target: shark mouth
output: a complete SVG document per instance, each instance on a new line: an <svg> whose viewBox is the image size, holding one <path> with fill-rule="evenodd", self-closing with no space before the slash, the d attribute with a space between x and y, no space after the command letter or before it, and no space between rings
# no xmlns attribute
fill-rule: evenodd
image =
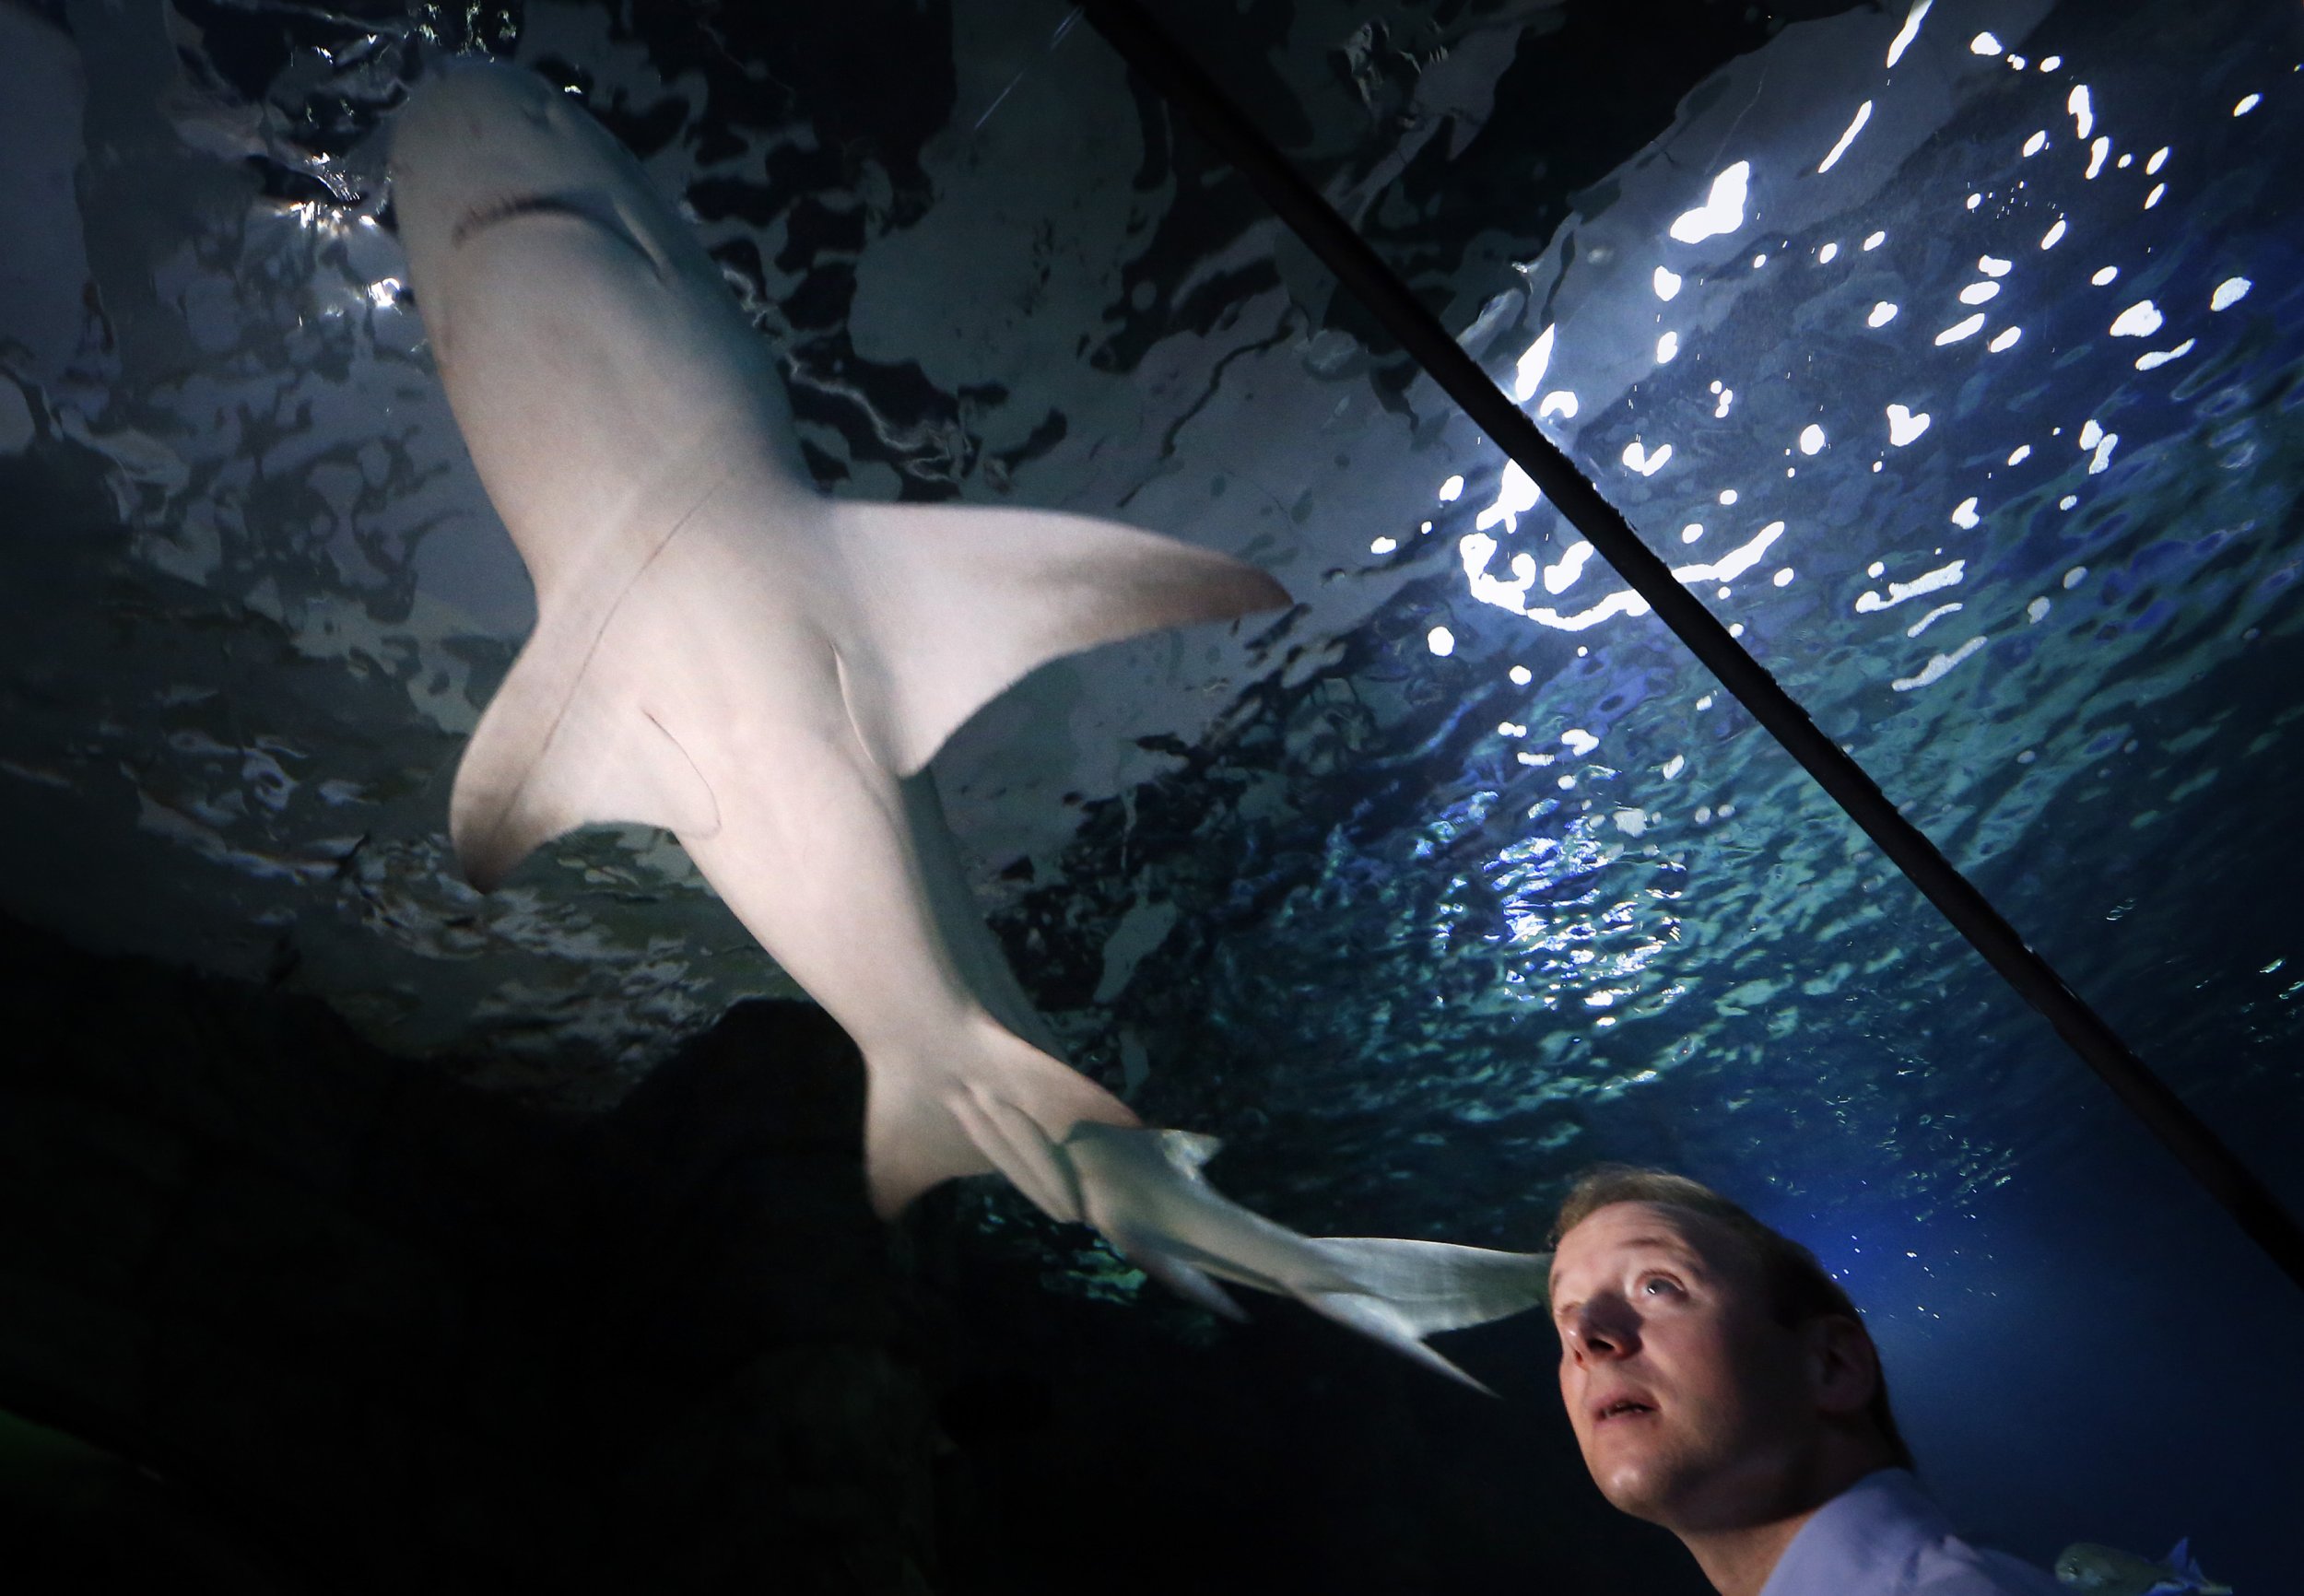
<svg viewBox="0 0 2304 1596"><path fill-rule="evenodd" d="M504 223L527 217L554 216L570 218L602 230L639 254L660 279L665 276L664 264L636 237L614 206L602 196L578 194L529 193L476 205L460 218L452 231L452 248L461 248L474 237Z"/></svg>

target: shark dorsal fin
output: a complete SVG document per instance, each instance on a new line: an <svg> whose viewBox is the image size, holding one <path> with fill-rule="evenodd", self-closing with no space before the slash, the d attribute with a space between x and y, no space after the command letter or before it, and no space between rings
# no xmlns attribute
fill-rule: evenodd
<svg viewBox="0 0 2304 1596"><path fill-rule="evenodd" d="M876 506L840 505L839 544L861 611L853 638L840 646L840 677L852 719L875 760L899 777L916 773L974 711L1040 663L1096 645L1165 628L1286 607L1289 597L1270 576L1231 557L1112 522L1057 512L952 506Z"/></svg>
<svg viewBox="0 0 2304 1596"><path fill-rule="evenodd" d="M661 826L688 839L710 836L720 827L715 795L685 750L635 697L611 689L588 665L598 631L590 616L562 616L547 611L481 719L459 765L451 802L451 830L460 865L474 886L490 890L537 844L587 823L625 822Z"/></svg>

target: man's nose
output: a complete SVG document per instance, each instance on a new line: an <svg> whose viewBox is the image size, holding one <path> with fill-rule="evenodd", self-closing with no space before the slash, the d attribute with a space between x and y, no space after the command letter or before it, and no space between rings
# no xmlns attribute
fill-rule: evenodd
<svg viewBox="0 0 2304 1596"><path fill-rule="evenodd" d="M1621 1299L1595 1298L1581 1305L1563 1327L1571 1355L1579 1361L1603 1361L1628 1355L1639 1347L1637 1318Z"/></svg>

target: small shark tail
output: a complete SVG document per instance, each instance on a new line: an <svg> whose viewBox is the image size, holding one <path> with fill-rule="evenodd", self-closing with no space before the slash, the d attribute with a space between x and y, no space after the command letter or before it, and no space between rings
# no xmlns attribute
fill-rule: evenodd
<svg viewBox="0 0 2304 1596"><path fill-rule="evenodd" d="M1073 1127L1063 1146L1079 1182L1087 1218L1130 1262L1180 1294L1229 1318L1240 1315L1218 1280L1289 1297L1451 1379L1485 1392L1487 1389L1425 1343L1428 1335L1511 1316L1540 1304L1547 1289L1550 1257L1419 1240L1374 1238L1306 1238L1225 1198L1207 1182L1202 1168L1221 1145L1216 1138L1189 1132L1087 1122Z"/></svg>
<svg viewBox="0 0 2304 1596"><path fill-rule="evenodd" d="M1202 1168L1220 1145L1214 1137L1144 1127L1119 1098L988 1019L953 1039L940 1067L871 1069L866 1126L867 1163L876 1208L891 1216L925 1189L953 1176L997 1170L1053 1219L1091 1224L1132 1263L1181 1296L1226 1318L1243 1317L1219 1281L1287 1296L1437 1371L1483 1391L1487 1389L1426 1344L1426 1336L1516 1314L1544 1300L1550 1257L1409 1239L1302 1237L1227 1199L1207 1183Z"/></svg>

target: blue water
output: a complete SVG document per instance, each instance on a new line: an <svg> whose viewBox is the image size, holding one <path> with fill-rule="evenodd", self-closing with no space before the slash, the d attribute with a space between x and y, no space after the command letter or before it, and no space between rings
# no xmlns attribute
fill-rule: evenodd
<svg viewBox="0 0 2304 1596"><path fill-rule="evenodd" d="M1922 1468L1964 1523L2042 1564L2075 1539L2157 1555L2179 1537L2243 1593L2294 1581L2283 1509L2304 1498L2304 1304L1804 778L1220 169L1057 6L931 8L864 36L810 14L708 35L641 11L549 6L364 24L314 8L186 7L197 38L76 2L41 46L79 65L11 82L19 138L0 347L28 420L0 436L101 486L110 523L11 526L5 551L12 711L0 757L6 907L85 940L261 976L293 941L296 976L386 1042L484 1056L498 1085L564 1104L604 1100L743 992L786 990L661 839L597 833L485 904L457 883L444 847L445 771L530 617L524 579L462 458L382 217L378 128L424 50L478 42L567 82L680 194L789 370L811 464L838 494L1025 502L1120 516L1265 562L1303 606L1262 632L1139 644L1042 673L967 730L938 768L996 927L1078 1057L1152 1118L1223 1135L1222 1186L1302 1229L1532 1245L1573 1170L1602 1156L1664 1163L1716 1184L1816 1248L1867 1308ZM1636 53L1585 17L1402 6L1380 37L1353 6L1176 8L1185 36L1647 536L2012 920L2294 1206L2304 1206L2296 803L2304 760L2298 405L2304 373L2304 18L2291 6L1936 0L1889 65L1910 9L1817 6L1793 25L1675 22ZM1468 1337L1467 1363L1552 1426L1541 1324ZM1076 1288L1128 1291L1125 1276L992 1196L983 1223L1076 1262Z"/></svg>

